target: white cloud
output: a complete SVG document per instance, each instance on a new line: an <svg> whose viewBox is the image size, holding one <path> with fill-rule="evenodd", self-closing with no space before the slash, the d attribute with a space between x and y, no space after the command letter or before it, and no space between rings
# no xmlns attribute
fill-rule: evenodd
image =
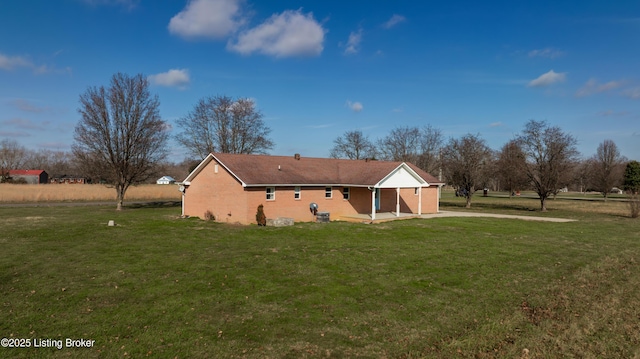
<svg viewBox="0 0 640 359"><path fill-rule="evenodd" d="M597 80L592 78L585 83L581 88L577 90L576 95L578 97L583 97L612 90L618 88L623 85L623 81L610 81L606 83L602 84L598 83Z"/></svg>
<svg viewBox="0 0 640 359"><path fill-rule="evenodd" d="M4 55L0 53L0 69L7 70L12 70L16 68L22 67L26 67L33 68L34 65L27 59L23 57L19 56L10 56Z"/></svg>
<svg viewBox="0 0 640 359"><path fill-rule="evenodd" d="M565 53L562 51L557 49L551 48L545 48L543 49L537 49L529 51L528 54L529 57L540 57L553 59L559 57L563 56Z"/></svg>
<svg viewBox="0 0 640 359"><path fill-rule="evenodd" d="M389 29L402 22L406 21L406 19L403 15L394 14L389 20L382 24L382 28Z"/></svg>
<svg viewBox="0 0 640 359"><path fill-rule="evenodd" d="M323 46L325 30L313 17L312 13L304 14L300 11L287 10L280 14L275 14L261 24L251 29L241 33L235 43L229 42L227 47L233 51L246 55L256 52L277 57L306 56L318 56L323 50Z"/></svg>
<svg viewBox="0 0 640 359"><path fill-rule="evenodd" d="M10 56L0 53L0 70L4 70L9 71L20 68L27 68L32 70L34 74L41 75L39 74L54 73L60 73L60 74L72 72L70 66L62 69L51 66L45 65L39 65L35 64L29 59L25 57L21 56Z"/></svg>
<svg viewBox="0 0 640 359"><path fill-rule="evenodd" d="M222 39L234 32L244 23L242 12L240 7L242 0L191 0L183 10L171 18L168 26L170 33L186 38L197 38L201 37L206 38Z"/></svg>
<svg viewBox="0 0 640 359"><path fill-rule="evenodd" d="M183 90L190 82L190 78L189 73L187 69L172 69L166 72L152 75L148 76L149 81L153 84L161 86L172 87L177 87Z"/></svg>
<svg viewBox="0 0 640 359"><path fill-rule="evenodd" d="M623 95L628 97L632 99L640 99L640 87L636 87L634 88L630 88L622 92Z"/></svg>
<svg viewBox="0 0 640 359"><path fill-rule="evenodd" d="M357 31L359 32L351 32L344 52L346 54L356 54L359 50L360 43L362 39L362 29L361 29Z"/></svg>
<svg viewBox="0 0 640 359"><path fill-rule="evenodd" d="M495 128L496 127L501 127L505 125L501 122L494 122L489 124L489 127Z"/></svg>
<svg viewBox="0 0 640 359"><path fill-rule="evenodd" d="M565 81L566 77L566 73L557 73L553 70L550 71L529 82L528 87L543 87L551 85L555 83L561 82Z"/></svg>
<svg viewBox="0 0 640 359"><path fill-rule="evenodd" d="M352 102L349 100L347 100L346 105L349 108L353 111L355 112L359 112L363 110L363 106L362 103L358 102Z"/></svg>

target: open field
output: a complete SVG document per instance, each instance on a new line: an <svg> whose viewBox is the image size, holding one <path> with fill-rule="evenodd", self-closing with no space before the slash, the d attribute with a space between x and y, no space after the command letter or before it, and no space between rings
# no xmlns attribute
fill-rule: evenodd
<svg viewBox="0 0 640 359"><path fill-rule="evenodd" d="M605 202L601 194L562 193L558 195L556 199L551 198L547 200L548 212L540 213L540 200L534 192L525 192L522 196L509 198L507 193L497 192L490 192L488 197L483 197L481 192L477 192L472 198L472 208L465 210L465 198L455 197L452 191L442 191L441 208L451 210L461 210L465 211L499 213L523 215L527 215L574 218L579 219L584 214L601 214L624 217L629 215L629 209L625 195L616 195Z"/></svg>
<svg viewBox="0 0 640 359"><path fill-rule="evenodd" d="M609 202L602 212L584 207L582 201L551 201L548 216L579 218L579 222L553 223L484 218L415 219L371 225L347 223L307 223L281 228L225 225L193 219L179 219L180 207L130 207L118 213L111 207L60 207L0 208L0 337L30 339L31 348L0 348L0 357L138 358L142 357L223 358L454 358L543 358L566 357L589 358L640 358L640 221L628 218ZM535 215L536 200L476 197L472 210ZM32 348L36 340L95 339L93 348ZM458 209L463 200L445 194L443 209ZM116 220L116 227L107 227L108 220Z"/></svg>
<svg viewBox="0 0 640 359"><path fill-rule="evenodd" d="M0 203L48 202L89 201L116 201L116 192L114 188L99 184L88 184L80 185L58 184L31 185L27 184L8 184L4 183L0 185ZM125 196L125 201L146 200L180 200L181 196L176 185L162 185L149 184L145 185L132 186L128 189Z"/></svg>

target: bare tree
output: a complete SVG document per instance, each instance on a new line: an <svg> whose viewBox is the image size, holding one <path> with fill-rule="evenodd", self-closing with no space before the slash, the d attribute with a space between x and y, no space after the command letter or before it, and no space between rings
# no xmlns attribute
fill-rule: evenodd
<svg viewBox="0 0 640 359"><path fill-rule="evenodd" d="M584 159L575 164L574 169L574 173L573 177L578 189L581 193L586 194L586 191L592 186L593 178L592 169L594 166L592 159Z"/></svg>
<svg viewBox="0 0 640 359"><path fill-rule="evenodd" d="M441 151L444 141L442 133L440 130L428 125L421 128L420 133L420 139L419 144L420 144L418 157L415 164L422 169L431 174L437 174L441 169Z"/></svg>
<svg viewBox="0 0 640 359"><path fill-rule="evenodd" d="M559 127L549 125L544 121L529 120L521 135L517 139L525 155L526 163L524 170L531 184L539 197L541 205L541 211L546 211L546 201L548 197L557 193L559 189L568 185L571 180L573 165L578 162L579 153L576 148L577 140L572 136L563 132Z"/></svg>
<svg viewBox="0 0 640 359"><path fill-rule="evenodd" d="M331 150L330 157L335 158L361 159L370 158L375 158L376 154L376 150L375 147L368 137L363 134L362 131L357 130L353 131L348 131L334 140L334 146Z"/></svg>
<svg viewBox="0 0 640 359"><path fill-rule="evenodd" d="M499 181L502 188L508 190L510 198L515 191L524 189L528 184L528 178L523 170L525 163L525 156L523 151L518 142L519 141L511 140L504 145L498 153L495 168L495 173Z"/></svg>
<svg viewBox="0 0 640 359"><path fill-rule="evenodd" d="M256 109L254 101L242 98L235 100L226 96L202 98L195 106L193 110L184 117L178 120L177 124L183 131L176 136L176 140L188 149L191 154L202 159L212 152L235 153L244 154L265 153L275 145L268 137L271 130L264 122L262 113Z"/></svg>
<svg viewBox="0 0 640 359"><path fill-rule="evenodd" d="M8 174L10 170L20 169L25 163L29 152L15 140L3 139L5 140L0 141L0 183L8 178Z"/></svg>
<svg viewBox="0 0 640 359"><path fill-rule="evenodd" d="M125 74L120 73L113 75L109 88L92 87L79 97L81 105L78 110L81 118L75 129L75 142L71 148L79 163L90 175L104 179L115 187L117 194L117 211L122 209L125 193L131 185L142 182L156 174L154 170L158 163L166 158L167 124L160 118L158 97L150 94L148 80L141 74L131 77Z"/></svg>
<svg viewBox="0 0 640 359"><path fill-rule="evenodd" d="M615 142L611 140L606 140L599 144L596 154L589 160L589 171L593 188L601 192L606 200L613 187L621 185L624 171L624 166L627 161L625 157L621 155Z"/></svg>
<svg viewBox="0 0 640 359"><path fill-rule="evenodd" d="M70 152L42 150L40 151L30 151L25 166L32 169L44 169L50 176L55 175L73 174L75 171L72 154Z"/></svg>
<svg viewBox="0 0 640 359"><path fill-rule="evenodd" d="M385 137L379 140L378 144L382 158L386 160L410 162L414 164L429 173L436 173L440 168L440 149L442 148L443 138L441 131L428 125L421 128L417 127L399 127L395 128Z"/></svg>
<svg viewBox="0 0 640 359"><path fill-rule="evenodd" d="M413 162L416 160L417 154L420 144L420 131L418 127L397 127L392 129L388 135L377 142L383 159L394 161Z"/></svg>
<svg viewBox="0 0 640 359"><path fill-rule="evenodd" d="M448 144L442 149L442 160L444 172L448 182L456 188L466 199L466 208L470 208L472 197L475 191L484 187L489 177L492 166L492 150L487 146L485 141L478 135L468 134L459 139L450 139Z"/></svg>

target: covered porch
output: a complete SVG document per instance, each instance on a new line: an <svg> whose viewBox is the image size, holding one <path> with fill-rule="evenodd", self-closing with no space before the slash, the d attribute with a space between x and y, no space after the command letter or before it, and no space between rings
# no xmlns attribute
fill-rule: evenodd
<svg viewBox="0 0 640 359"><path fill-rule="evenodd" d="M410 167L406 163L402 163L381 180L372 186L367 187L371 194L370 205L371 209L367 215L369 220L373 221L387 219L386 217L393 216L395 220L404 217L415 217L420 216L424 213L423 208L423 189L433 186L422 178ZM440 186L437 186L437 205L436 212L439 212Z"/></svg>

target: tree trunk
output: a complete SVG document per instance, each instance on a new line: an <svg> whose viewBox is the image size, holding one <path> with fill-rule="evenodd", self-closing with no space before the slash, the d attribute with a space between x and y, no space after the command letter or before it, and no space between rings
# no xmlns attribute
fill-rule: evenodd
<svg viewBox="0 0 640 359"><path fill-rule="evenodd" d="M471 208L471 196L467 196L466 199L466 208Z"/></svg>
<svg viewBox="0 0 640 359"><path fill-rule="evenodd" d="M547 211L546 204L546 197L540 197L541 207L541 212L545 212Z"/></svg>
<svg viewBox="0 0 640 359"><path fill-rule="evenodd" d="M124 186L116 186L117 196L117 204L116 209L117 211L121 211L123 208L123 202L124 198L125 190Z"/></svg>

